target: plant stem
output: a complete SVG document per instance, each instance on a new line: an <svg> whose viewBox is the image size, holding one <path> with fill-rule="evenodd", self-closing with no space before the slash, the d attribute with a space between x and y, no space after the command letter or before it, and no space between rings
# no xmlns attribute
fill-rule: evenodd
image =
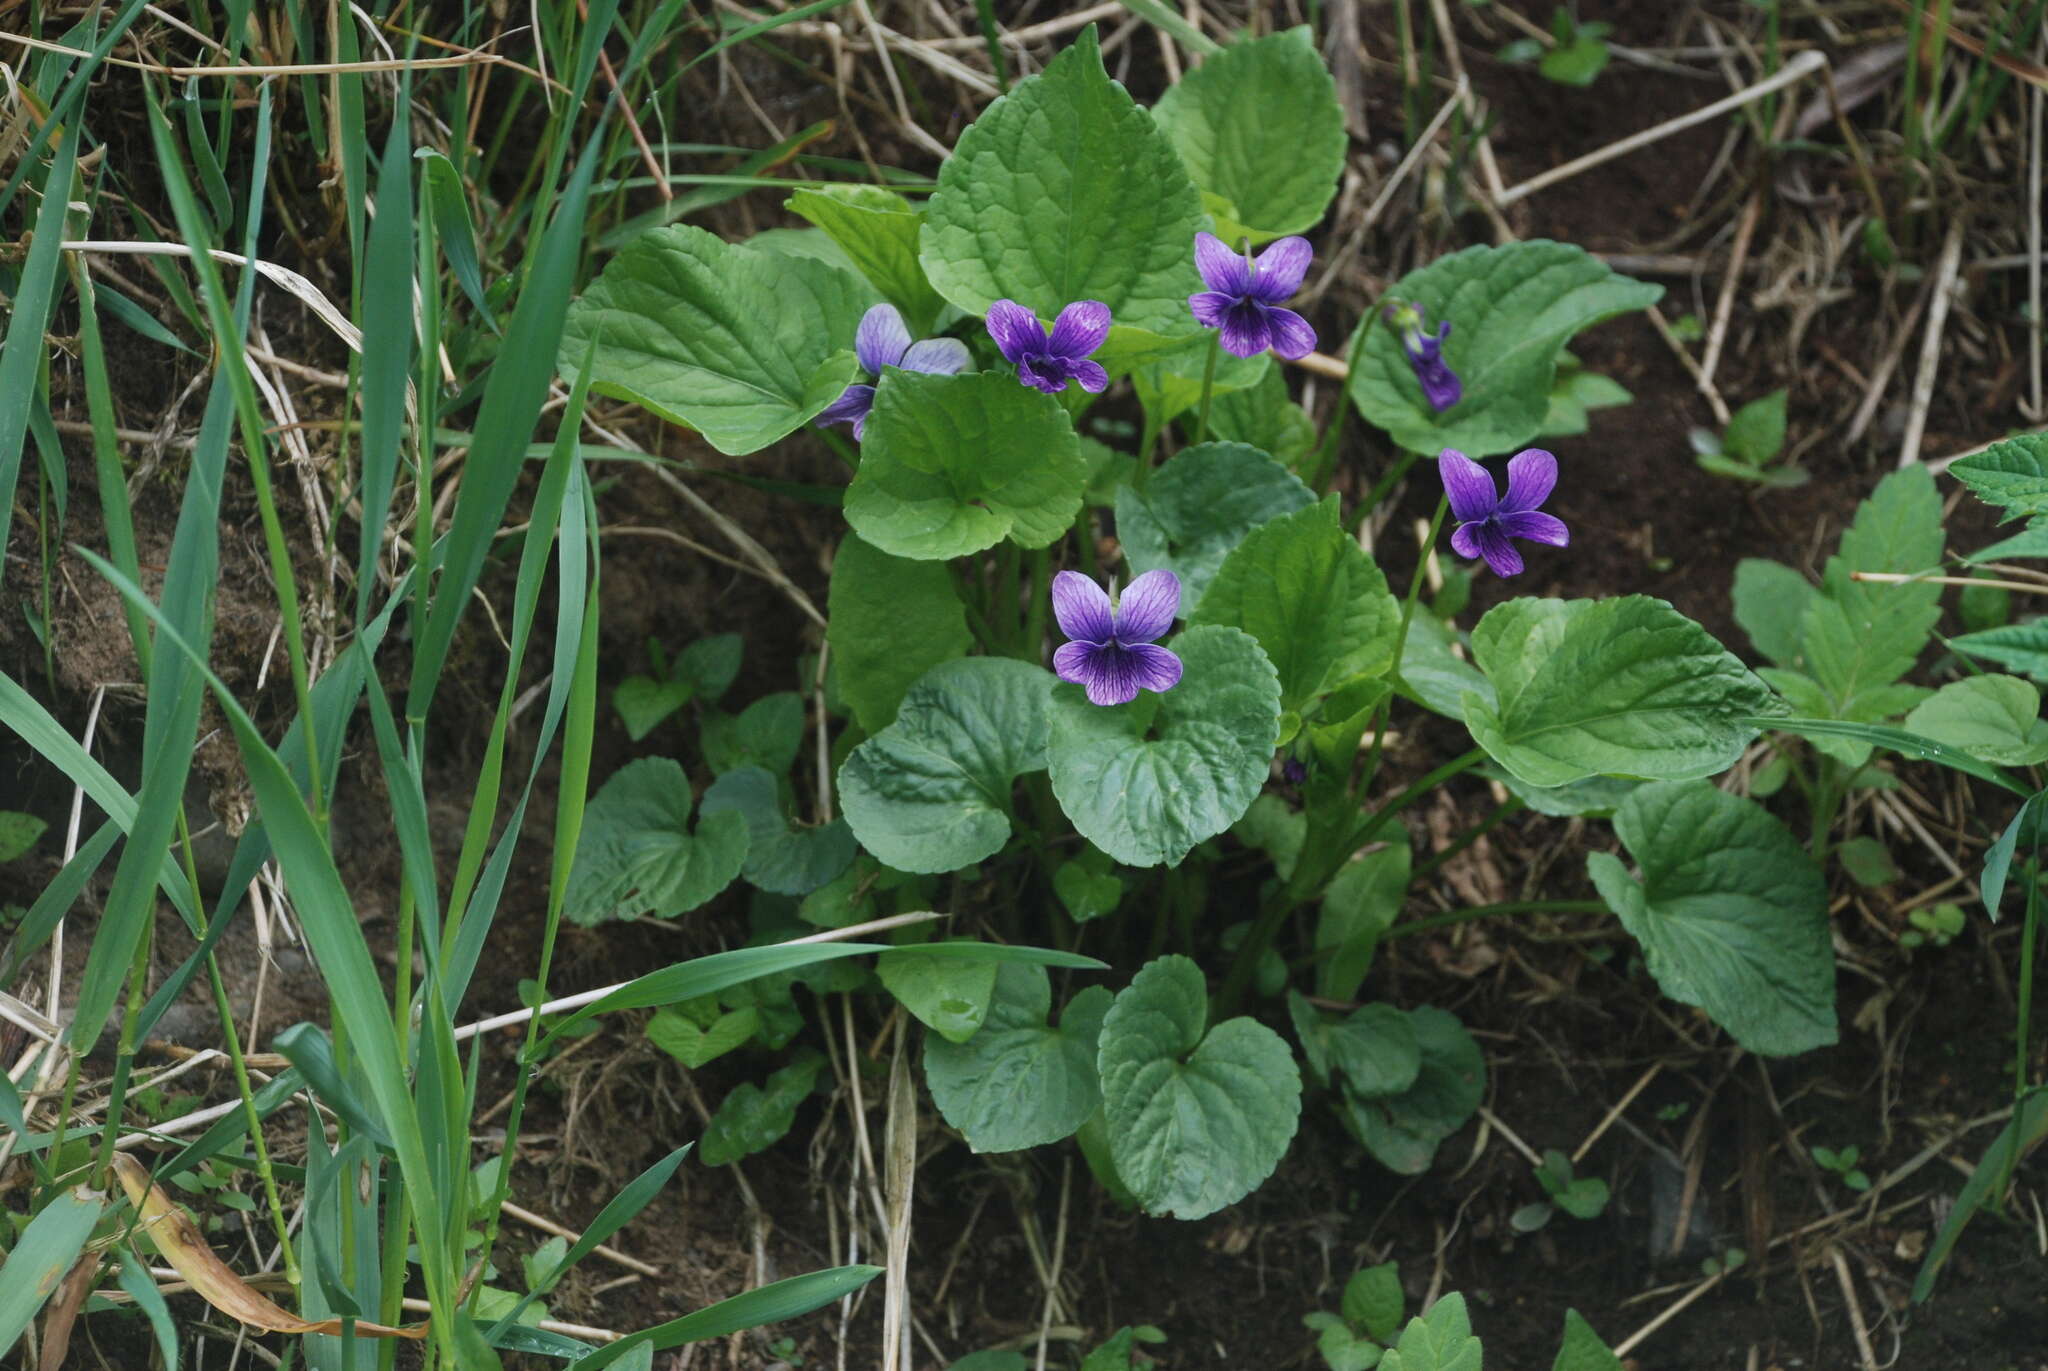
<svg viewBox="0 0 2048 1371"><path fill-rule="evenodd" d="M1347 366L1347 380L1338 393L1335 412L1314 456L1309 483L1319 496L1327 494L1329 483L1334 474L1338 447L1351 410L1351 403L1348 396L1348 380L1349 372Z"/></svg>
<svg viewBox="0 0 2048 1371"><path fill-rule="evenodd" d="M1050 598L1051 567L1049 546L1029 553L1031 582L1029 600L1025 607L1023 637L1018 655L1024 660L1036 663L1041 658Z"/></svg>
<svg viewBox="0 0 2048 1371"><path fill-rule="evenodd" d="M1194 444L1200 444L1207 441L1212 400L1214 380L1220 349L1220 331L1213 335L1205 366Z"/></svg>
<svg viewBox="0 0 2048 1371"><path fill-rule="evenodd" d="M1392 465L1380 478L1365 498L1354 508L1347 522L1348 528L1354 533L1378 506L1392 488L1408 471L1419 458L1419 454L1403 450Z"/></svg>
<svg viewBox="0 0 2048 1371"><path fill-rule="evenodd" d="M1405 645L1427 566L1448 511L1448 494L1441 496L1425 539L1418 552L1418 560L1404 601L1399 633L1396 642L1393 671L1398 675L1405 652ZM1360 785L1362 789L1369 786L1377 771L1384 744L1385 723L1390 712L1393 696L1391 692L1375 712L1373 724L1373 741Z"/></svg>
<svg viewBox="0 0 2048 1371"><path fill-rule="evenodd" d="M1290 882L1278 882L1265 898L1253 924L1235 955L1223 985L1217 994L1212 1021L1219 1021L1234 1014L1239 1006L1257 963L1270 945L1281 924L1300 902L1293 893Z"/></svg>
<svg viewBox="0 0 2048 1371"><path fill-rule="evenodd" d="M1506 820L1528 807L1519 797L1511 796L1480 823L1467 830L1446 847L1412 870L1410 877L1411 883L1432 874L1453 858L1467 849Z"/></svg>

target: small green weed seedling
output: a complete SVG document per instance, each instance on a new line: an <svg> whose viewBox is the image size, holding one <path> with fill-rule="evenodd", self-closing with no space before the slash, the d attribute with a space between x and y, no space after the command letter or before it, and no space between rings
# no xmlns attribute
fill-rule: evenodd
<svg viewBox="0 0 2048 1371"><path fill-rule="evenodd" d="M1786 390L1780 389L1737 410L1723 433L1718 435L1706 428L1694 428L1689 436L1698 465L1715 475L1777 487L1804 485L1809 476L1804 468L1789 464L1776 464L1783 451L1786 434Z"/></svg>
<svg viewBox="0 0 2048 1371"><path fill-rule="evenodd" d="M1614 26L1605 22L1579 22L1567 6L1559 6L1553 12L1550 28L1554 43L1547 44L1535 37L1519 39L1505 45L1497 55L1504 62L1523 64L1534 62L1542 77L1559 84L1583 88L1590 86L1609 62L1611 54L1606 38Z"/></svg>
<svg viewBox="0 0 2048 1371"><path fill-rule="evenodd" d="M1575 1177L1570 1159L1558 1149L1547 1149L1534 1174L1549 1198L1523 1206L1510 1217L1510 1224L1517 1232L1533 1232L1544 1226L1558 1209L1581 1221L1596 1218L1604 1212L1610 1197L1608 1183L1596 1177Z"/></svg>
<svg viewBox="0 0 2048 1371"><path fill-rule="evenodd" d="M1868 1190L1871 1184L1869 1176L1857 1166L1860 1156L1860 1149L1852 1143L1838 1150L1816 1145L1810 1149L1810 1155L1817 1166L1836 1175L1847 1188L1859 1192Z"/></svg>

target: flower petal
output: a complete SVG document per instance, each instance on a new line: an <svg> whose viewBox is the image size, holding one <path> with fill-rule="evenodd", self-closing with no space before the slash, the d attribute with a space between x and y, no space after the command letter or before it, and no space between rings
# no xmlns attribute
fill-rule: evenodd
<svg viewBox="0 0 2048 1371"><path fill-rule="evenodd" d="M1505 511L1497 520L1500 529L1507 536L1558 547L1569 546L1569 532L1562 520L1541 511Z"/></svg>
<svg viewBox="0 0 2048 1371"><path fill-rule="evenodd" d="M890 304L877 304L869 309L862 318L856 332L855 349L860 366L869 375L878 376L884 367L897 365L913 341L898 310Z"/></svg>
<svg viewBox="0 0 2048 1371"><path fill-rule="evenodd" d="M1533 510L1540 506L1554 488L1558 474L1558 465L1553 453L1538 449L1529 449L1514 455L1507 464L1508 490L1499 507L1504 512L1524 512Z"/></svg>
<svg viewBox="0 0 2048 1371"><path fill-rule="evenodd" d="M1195 262L1204 282L1211 290L1238 298L1248 293L1251 282L1244 257L1213 235L1206 232L1198 232L1195 239Z"/></svg>
<svg viewBox="0 0 2048 1371"><path fill-rule="evenodd" d="M1070 364L1072 378L1077 381L1085 391L1094 394L1100 394L1106 389L1109 383L1108 373L1102 365L1090 359L1083 358Z"/></svg>
<svg viewBox="0 0 2048 1371"><path fill-rule="evenodd" d="M1095 651L1087 667L1086 692L1090 702L1099 706L1115 706L1127 703L1136 697L1139 689L1137 662L1131 653L1112 645Z"/></svg>
<svg viewBox="0 0 2048 1371"><path fill-rule="evenodd" d="M1307 239L1295 235L1277 240L1256 257L1251 293L1266 303L1282 303L1300 288L1313 255L1313 250Z"/></svg>
<svg viewBox="0 0 2048 1371"><path fill-rule="evenodd" d="M1047 394L1057 394L1065 389L1067 378L1057 359L1040 355L1034 359L1028 357L1018 363L1018 379L1020 383ZM1042 364L1050 363L1047 374L1042 374L1032 366L1034 360Z"/></svg>
<svg viewBox="0 0 2048 1371"><path fill-rule="evenodd" d="M1315 349L1317 338L1314 330L1302 316L1291 310L1279 307L1267 307L1267 320L1272 336L1272 351L1285 360L1297 360Z"/></svg>
<svg viewBox="0 0 2048 1371"><path fill-rule="evenodd" d="M1134 680L1139 687L1156 692L1169 690L1179 683L1182 675L1182 660L1169 649L1150 643L1143 643L1125 649L1132 659Z"/></svg>
<svg viewBox="0 0 2048 1371"><path fill-rule="evenodd" d="M896 364L900 369L931 374L956 374L964 370L970 361L970 351L963 341L952 338L932 338L912 343Z"/></svg>
<svg viewBox="0 0 2048 1371"><path fill-rule="evenodd" d="M1237 297L1214 291L1204 291L1187 297L1191 313L1200 326L1222 328L1229 308L1237 302Z"/></svg>
<svg viewBox="0 0 2048 1371"><path fill-rule="evenodd" d="M1517 575L1524 569L1523 559L1506 534L1496 525L1488 523L1476 526L1476 539L1480 553L1488 566L1497 576L1506 577Z"/></svg>
<svg viewBox="0 0 2048 1371"><path fill-rule="evenodd" d="M1482 466L1457 450L1445 448L1438 458L1439 473L1445 489L1453 516L1463 522L1484 521L1495 512L1498 502L1493 478Z"/></svg>
<svg viewBox="0 0 2048 1371"><path fill-rule="evenodd" d="M1099 348L1106 339L1111 325L1111 309L1099 301L1084 300L1070 303L1060 313L1050 334L1049 351L1071 359L1084 358Z"/></svg>
<svg viewBox="0 0 2048 1371"><path fill-rule="evenodd" d="M1005 360L1021 365L1025 357L1045 350L1045 332L1034 315L1029 310L1013 301L1004 299L994 302L989 309L985 323Z"/></svg>
<svg viewBox="0 0 2048 1371"><path fill-rule="evenodd" d="M1481 555L1476 532L1482 525L1478 523L1460 523L1451 535L1451 546L1458 555L1470 559L1477 559Z"/></svg>
<svg viewBox="0 0 2048 1371"><path fill-rule="evenodd" d="M1126 646L1150 642L1164 634L1177 616L1182 590L1180 580L1172 571L1161 568L1146 572L1136 577L1122 593L1114 615L1115 635L1119 643Z"/></svg>
<svg viewBox="0 0 2048 1371"><path fill-rule="evenodd" d="M1462 399L1462 381L1439 356L1415 364L1415 371L1426 400L1436 412L1441 413L1455 406Z"/></svg>
<svg viewBox="0 0 2048 1371"><path fill-rule="evenodd" d="M1054 672L1061 680L1084 685L1094 679L1094 658L1104 649L1096 643L1074 641L1061 645L1054 653Z"/></svg>
<svg viewBox="0 0 2048 1371"><path fill-rule="evenodd" d="M1114 619L1108 594L1090 578L1077 572L1063 571L1054 577L1051 589L1051 599L1058 626L1069 638L1083 642L1101 644L1110 641L1114 634Z"/></svg>
<svg viewBox="0 0 2048 1371"><path fill-rule="evenodd" d="M1222 349L1240 358L1249 358L1267 350L1273 341L1268 308L1252 300L1241 300L1226 311L1220 337Z"/></svg>
<svg viewBox="0 0 2048 1371"><path fill-rule="evenodd" d="M875 394L875 386L863 384L855 384L849 386L829 405L814 418L814 424L821 427L839 423L856 422L863 419L872 407Z"/></svg>

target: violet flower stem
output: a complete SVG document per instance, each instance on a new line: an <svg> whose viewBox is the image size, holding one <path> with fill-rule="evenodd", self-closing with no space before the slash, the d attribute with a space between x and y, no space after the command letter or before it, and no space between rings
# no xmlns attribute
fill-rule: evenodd
<svg viewBox="0 0 2048 1371"><path fill-rule="evenodd" d="M1218 1022L1235 1014L1259 960L1270 945L1281 924L1301 904L1292 891L1290 882L1283 881L1275 884L1262 903L1260 910L1232 962L1223 985L1217 994L1211 1021Z"/></svg>
<svg viewBox="0 0 2048 1371"><path fill-rule="evenodd" d="M1135 472L1132 481L1133 490L1142 492L1152 467L1153 452L1160 435L1160 425L1148 410L1144 416Z"/></svg>
<svg viewBox="0 0 2048 1371"><path fill-rule="evenodd" d="M842 436L826 428L816 428L817 432L849 471L857 471L859 464L858 458L851 447Z"/></svg>
<svg viewBox="0 0 2048 1371"><path fill-rule="evenodd" d="M1015 543L1006 540L997 547L997 571L995 593L990 613L992 622L999 626L1010 644L1011 656L1022 656L1023 619L1021 597L1021 551Z"/></svg>
<svg viewBox="0 0 2048 1371"><path fill-rule="evenodd" d="M1483 820L1461 834L1448 845L1411 871L1410 885L1433 873L1485 836L1507 819L1527 808L1519 797L1511 796L1508 800L1498 806Z"/></svg>
<svg viewBox="0 0 2048 1371"><path fill-rule="evenodd" d="M1349 522L1350 531L1355 533L1358 528L1374 511L1393 487L1411 468L1421 455L1411 451L1402 451L1396 460L1375 484L1371 491L1352 511Z"/></svg>
<svg viewBox="0 0 2048 1371"><path fill-rule="evenodd" d="M1194 443L1199 444L1207 441L1215 374L1221 347L1221 332L1212 333L1211 344L1206 360Z"/></svg>
<svg viewBox="0 0 2048 1371"><path fill-rule="evenodd" d="M1398 676L1405 653L1405 646L1427 567L1449 509L1448 493L1440 498L1427 535L1418 552L1418 559L1404 603L1392 670ZM1360 783L1360 793L1370 786L1376 774L1384 745L1385 723L1391 708L1392 692L1375 712L1372 744Z"/></svg>
<svg viewBox="0 0 2048 1371"><path fill-rule="evenodd" d="M1096 524L1094 510L1084 499L1081 509L1077 515L1073 533L1077 547L1077 562L1079 570L1090 579L1097 581L1101 579L1096 547Z"/></svg>
<svg viewBox="0 0 2048 1371"><path fill-rule="evenodd" d="M1339 391L1334 414L1315 452L1309 484L1319 497L1328 493L1328 488L1335 471L1336 456L1351 409L1348 388L1349 370L1347 366L1347 380ZM1373 504L1377 503L1380 492L1376 486L1373 496ZM1369 513L1372 505L1363 506L1363 513Z"/></svg>
<svg viewBox="0 0 2048 1371"><path fill-rule="evenodd" d="M1051 560L1049 547L1030 552L1030 585L1020 657L1035 664L1041 661L1046 633L1046 618L1051 599Z"/></svg>

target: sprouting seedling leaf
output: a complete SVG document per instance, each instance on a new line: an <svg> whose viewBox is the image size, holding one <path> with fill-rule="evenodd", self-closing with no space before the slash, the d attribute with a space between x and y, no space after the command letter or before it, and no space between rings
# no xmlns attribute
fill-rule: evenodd
<svg viewBox="0 0 2048 1371"><path fill-rule="evenodd" d="M150 1237L163 1257L212 1307L244 1324L279 1333L338 1335L342 1330L342 1319L302 1320L259 1293L213 1252L195 1223L152 1179L144 1164L125 1153L116 1153L112 1163L118 1180L138 1215L138 1227ZM357 1319L351 1326L358 1337L422 1340L428 1335L428 1322L396 1328Z"/></svg>
<svg viewBox="0 0 2048 1371"><path fill-rule="evenodd" d="M37 816L22 812L0 810L0 862L12 861L24 855L33 847L47 827L46 822Z"/></svg>

